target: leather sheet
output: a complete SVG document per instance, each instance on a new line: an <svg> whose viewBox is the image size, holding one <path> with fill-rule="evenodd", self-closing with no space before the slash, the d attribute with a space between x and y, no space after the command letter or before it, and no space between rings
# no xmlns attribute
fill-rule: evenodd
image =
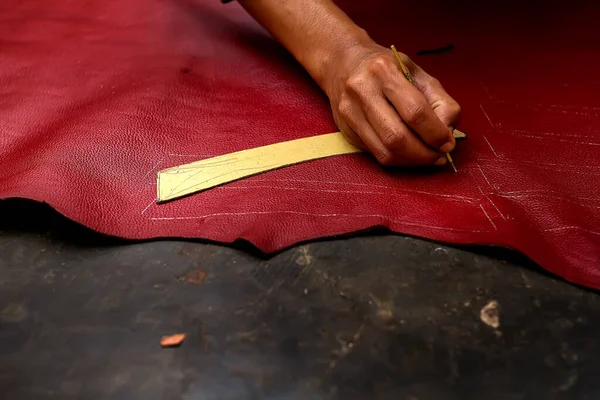
<svg viewBox="0 0 600 400"><path fill-rule="evenodd" d="M236 4L222 5L216 0L5 0L0 3L0 147L2 166L0 197L23 197L47 202L63 214L98 231L127 238L190 237L229 242L242 237L269 253L301 241L383 226L391 230L447 242L503 245L522 251L551 272L579 284L600 288L600 222L599 213L600 153L600 35L596 29L600 7L587 2L547 2L543 7L516 2L380 1L377 5L349 1L346 10L384 46L394 44L436 77L463 106L464 116L460 129L471 135L453 154L460 173L443 170L384 170L368 155L348 155L301 164L226 185L170 203L156 205L156 170L248 148L335 131L326 98L295 61ZM415 52L450 44L455 45L451 53L416 57Z"/></svg>

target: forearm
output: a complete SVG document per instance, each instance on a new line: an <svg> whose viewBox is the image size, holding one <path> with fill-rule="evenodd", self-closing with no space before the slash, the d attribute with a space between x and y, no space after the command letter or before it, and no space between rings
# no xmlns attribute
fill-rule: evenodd
<svg viewBox="0 0 600 400"><path fill-rule="evenodd" d="M324 88L329 65L344 52L353 46L370 40L366 32L360 28L338 7L330 0L239 0L242 6L281 43L297 59L320 86Z"/></svg>
<svg viewBox="0 0 600 400"><path fill-rule="evenodd" d="M381 163L387 165L443 165L446 161L444 154L455 148L452 132L460 117L460 107L444 90L440 83L416 65L405 55L401 55L411 71L414 79L414 85L407 80L392 52L372 41L364 30L360 28L331 0L238 0L246 10L292 53L329 97L335 122L350 142L364 149L368 149Z"/></svg>

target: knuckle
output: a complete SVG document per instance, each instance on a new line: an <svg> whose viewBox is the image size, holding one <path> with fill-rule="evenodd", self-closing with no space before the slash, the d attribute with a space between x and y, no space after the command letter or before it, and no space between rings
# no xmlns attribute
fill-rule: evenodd
<svg viewBox="0 0 600 400"><path fill-rule="evenodd" d="M412 125L418 125L426 121L427 115L426 109L423 105L416 102L409 102L406 106L406 113L404 117L406 122Z"/></svg>
<svg viewBox="0 0 600 400"><path fill-rule="evenodd" d="M395 129L391 129L380 137L382 142L386 148L391 149L397 149L402 148L406 138L405 133L400 130Z"/></svg>
<svg viewBox="0 0 600 400"><path fill-rule="evenodd" d="M366 80L366 76L362 73L358 73L351 76L347 79L345 83L345 87L346 91L353 93L359 93L365 85Z"/></svg>
<svg viewBox="0 0 600 400"><path fill-rule="evenodd" d="M434 87L438 88L442 87L441 83L437 78L430 76L429 77L429 85Z"/></svg>
<svg viewBox="0 0 600 400"><path fill-rule="evenodd" d="M385 57L380 55L371 59L368 64L367 69L369 73L375 75L379 75L386 72L389 68L389 60Z"/></svg>
<svg viewBox="0 0 600 400"><path fill-rule="evenodd" d="M338 105L337 110L339 115L343 117L345 119L347 119L351 117L353 113L352 110L353 108L350 101L346 100L342 100Z"/></svg>

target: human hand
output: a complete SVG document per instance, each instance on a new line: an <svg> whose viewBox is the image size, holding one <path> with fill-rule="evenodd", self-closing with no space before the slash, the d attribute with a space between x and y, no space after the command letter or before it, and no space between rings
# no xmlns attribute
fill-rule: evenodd
<svg viewBox="0 0 600 400"><path fill-rule="evenodd" d="M348 141L358 147L371 152L381 164L399 166L422 165L444 165L447 161L444 153L452 151L455 146L453 131L460 119L461 108L446 92L438 80L428 74L405 55L400 53L401 58L410 71L414 84L407 80L393 54L390 50L371 42L367 44L362 43L349 48L339 57L329 64L323 87L330 99L335 122Z"/></svg>

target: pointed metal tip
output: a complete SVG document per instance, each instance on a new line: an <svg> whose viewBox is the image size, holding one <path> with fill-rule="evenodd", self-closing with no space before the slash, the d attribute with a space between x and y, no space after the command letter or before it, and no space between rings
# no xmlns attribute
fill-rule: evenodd
<svg viewBox="0 0 600 400"><path fill-rule="evenodd" d="M446 153L446 157L448 161L452 167L455 173L459 172L458 171L454 163L452 158L449 153Z"/></svg>

